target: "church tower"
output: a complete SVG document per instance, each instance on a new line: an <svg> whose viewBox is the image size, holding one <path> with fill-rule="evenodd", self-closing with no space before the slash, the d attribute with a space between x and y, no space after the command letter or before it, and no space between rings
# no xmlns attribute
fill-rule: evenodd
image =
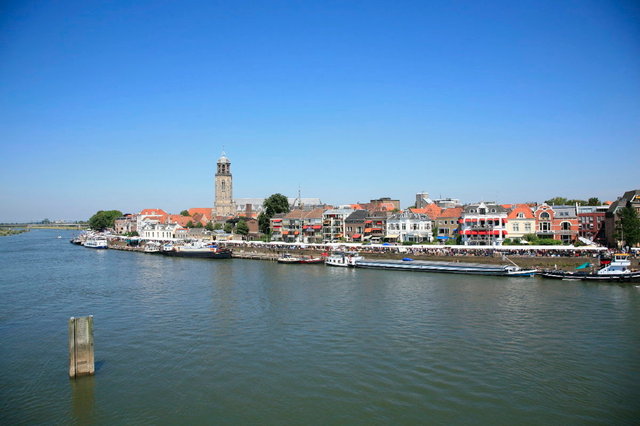
<svg viewBox="0 0 640 426"><path fill-rule="evenodd" d="M223 151L223 153L217 162L217 171L215 175L215 185L214 216L232 216L236 213L233 201L232 188L232 176L230 168L231 163Z"/></svg>

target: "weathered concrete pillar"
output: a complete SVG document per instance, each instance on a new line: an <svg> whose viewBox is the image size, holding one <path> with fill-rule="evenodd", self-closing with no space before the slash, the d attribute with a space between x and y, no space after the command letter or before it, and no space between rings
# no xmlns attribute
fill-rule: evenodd
<svg viewBox="0 0 640 426"><path fill-rule="evenodd" d="M94 354L93 323L93 316L85 317L71 317L69 320L69 374L70 378L74 378L86 375L93 375L95 371Z"/></svg>

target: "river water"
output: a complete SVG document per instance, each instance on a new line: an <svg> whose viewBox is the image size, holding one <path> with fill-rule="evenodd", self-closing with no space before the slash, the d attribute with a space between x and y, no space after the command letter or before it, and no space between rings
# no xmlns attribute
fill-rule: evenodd
<svg viewBox="0 0 640 426"><path fill-rule="evenodd" d="M0 424L30 423L165 424L185 423L248 424L637 424L640 412L640 287L521 278L468 277L439 274L333 268L317 265L281 265L265 261L179 259L141 253L93 250L69 244L72 232L35 230L25 234L0 238ZM69 316L94 315L96 376L74 380L68 379L67 323Z"/></svg>

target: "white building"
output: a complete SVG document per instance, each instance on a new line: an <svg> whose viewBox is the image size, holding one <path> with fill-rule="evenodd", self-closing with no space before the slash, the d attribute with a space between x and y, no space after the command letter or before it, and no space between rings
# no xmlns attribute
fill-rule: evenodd
<svg viewBox="0 0 640 426"><path fill-rule="evenodd" d="M139 230L140 237L144 240L173 240L175 237L175 232L181 226L177 224L164 224L160 223L144 222L142 226Z"/></svg>
<svg viewBox="0 0 640 426"><path fill-rule="evenodd" d="M479 202L481 203L468 205L464 207L461 219L461 229L460 233L463 239L464 245L501 245L508 233L506 226L508 213L505 208L494 203L484 202Z"/></svg>
<svg viewBox="0 0 640 426"><path fill-rule="evenodd" d="M425 214L413 213L408 211L402 213L394 214L387 219L386 228L386 238L395 240L399 242L414 242L416 243L425 241L430 242L433 240L433 227L431 218Z"/></svg>

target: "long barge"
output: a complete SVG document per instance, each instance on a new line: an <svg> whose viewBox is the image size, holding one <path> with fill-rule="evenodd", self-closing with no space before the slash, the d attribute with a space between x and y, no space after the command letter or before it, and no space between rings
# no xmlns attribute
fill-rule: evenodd
<svg viewBox="0 0 640 426"><path fill-rule="evenodd" d="M525 270L513 265L489 265L473 263L443 262L437 262L413 260L367 260L361 259L354 262L354 267L362 268L396 270L426 272L433 272L477 275L500 276L523 277L533 276L539 272L535 269Z"/></svg>

